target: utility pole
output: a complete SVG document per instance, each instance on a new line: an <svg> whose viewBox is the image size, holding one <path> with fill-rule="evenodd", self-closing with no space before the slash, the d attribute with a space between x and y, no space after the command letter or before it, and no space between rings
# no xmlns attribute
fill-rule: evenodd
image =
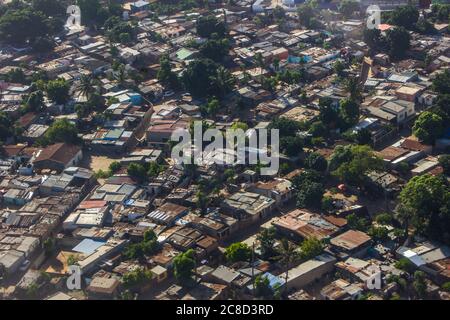
<svg viewBox="0 0 450 320"><path fill-rule="evenodd" d="M253 292L253 296L255 296L255 289L254 272L254 263L255 247L255 242L253 242L252 247L252 255L251 262L252 278L252 284Z"/></svg>

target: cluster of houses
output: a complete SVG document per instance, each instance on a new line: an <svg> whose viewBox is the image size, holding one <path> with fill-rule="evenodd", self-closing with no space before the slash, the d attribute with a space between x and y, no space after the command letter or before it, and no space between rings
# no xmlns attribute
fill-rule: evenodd
<svg viewBox="0 0 450 320"><path fill-rule="evenodd" d="M364 20L339 20L332 26L343 33L343 38L323 30L304 29L288 12L282 29L278 24L260 27L253 18L259 10L266 10L272 1L237 0L226 6L212 5L212 10L198 9L157 18L150 8L151 1L123 2L123 19L135 21L137 36L132 43L116 45L114 55L107 37L87 28L71 29L49 55L38 56L28 52L0 51L0 77L19 67L27 77L43 71L49 79L64 78L71 86L69 103L58 104L45 96L43 111L20 112L23 100L34 90L31 85L0 81L0 111L13 119L22 130L20 142L10 136L0 148L0 297L29 297L30 287L38 285L45 299L124 298L123 278L141 268L151 271L149 284L137 290L141 297L160 299L212 300L255 297L255 277L268 278L270 288L283 290L290 300L322 299L337 300L359 299L371 292L371 299L390 298L400 285L390 279L409 276L395 264L399 259L406 259L429 276L426 289L430 296L450 299L450 294L441 291L439 286L450 281L450 247L425 240L401 245L393 227L387 240L373 239L368 233L350 228L347 218L350 214L370 220L377 212L342 190L328 192L334 207L326 213L295 208L295 193L293 182L302 169L261 178L255 168L206 162L196 168L196 179L188 169L170 160L170 136L178 129L188 129L192 121L203 119L201 109L205 102L167 89L157 78L160 58L167 56L174 72L181 74L200 53L189 44L205 42L195 31L195 19L208 13L226 22L231 46L226 64L237 81L235 89L223 99L227 110L219 110L215 120L206 120L223 131L239 121L257 129L266 128L276 116L310 124L320 119L319 100L329 98L337 107L346 94L341 83L336 83L334 66L337 61L360 60L361 69L344 70L350 75L359 75L364 95L359 122L349 130L357 132L366 128L370 133L370 143L385 164L385 171L369 173L374 190L392 201L410 176L444 173L437 156L448 150L450 135L441 137L434 146L423 144L409 134L401 135L420 113L433 105L437 96L431 89L432 79L450 65L450 38L444 31L433 37L412 33L411 57L394 64L382 52L369 59L367 45L361 39ZM296 246L309 239L316 239L327 245L320 255L288 265L263 259L258 234L265 229L275 230L278 239L287 239ZM41 147L38 143L56 119L67 119L81 128L79 136L83 146L60 142ZM99 80L96 86L107 107L79 117L75 105L85 103L87 97L76 90L81 77L92 74ZM174 261L178 255L192 249L195 253L194 287L182 286L174 280ZM115 158L122 168L106 177L99 178L85 160L94 155ZM263 78L279 70L303 73L301 83L289 84L281 82L273 92L263 86ZM230 264L223 256L227 247L238 240L252 248L252 260ZM145 242L148 229L156 234L157 249L137 259L129 259L125 254L130 246ZM201 208L202 181L216 181L232 170L232 179L224 183L205 208ZM163 169L145 179L129 175L126 169L130 164L146 165L156 163ZM66 280L74 264L81 270L83 295L69 291ZM336 145L324 145L313 150L328 159ZM431 63L424 69L417 57L424 53L431 57ZM144 79L120 78L121 71L130 75L143 71ZM249 110L238 117L231 111L243 108ZM374 290L372 280L379 275L381 284ZM126 67L120 71L114 64L118 61ZM399 169L405 162L409 165L406 173ZM282 1L287 7L295 6L294 1ZM283 154L282 161L295 163ZM275 240L275 250L281 246L280 240Z"/></svg>

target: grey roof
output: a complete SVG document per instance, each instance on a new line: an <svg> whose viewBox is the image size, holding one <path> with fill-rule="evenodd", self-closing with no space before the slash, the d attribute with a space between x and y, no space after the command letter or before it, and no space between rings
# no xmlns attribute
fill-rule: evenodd
<svg viewBox="0 0 450 320"><path fill-rule="evenodd" d="M212 273L212 277L213 276L218 279L222 280L227 283L231 283L234 280L239 277L239 273L236 271L232 269L222 265L221 265L215 269Z"/></svg>

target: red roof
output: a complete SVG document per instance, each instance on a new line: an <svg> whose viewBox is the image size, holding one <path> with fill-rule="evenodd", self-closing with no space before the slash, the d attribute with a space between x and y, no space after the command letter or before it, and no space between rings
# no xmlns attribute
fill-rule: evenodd
<svg viewBox="0 0 450 320"><path fill-rule="evenodd" d="M430 148L430 146L423 144L417 140L409 139L407 138L402 142L400 146L403 148L410 150L417 151L423 151L429 148Z"/></svg>
<svg viewBox="0 0 450 320"><path fill-rule="evenodd" d="M384 31L388 30L392 28L392 25L388 24L380 24L379 23L378 28L380 31Z"/></svg>
<svg viewBox="0 0 450 320"><path fill-rule="evenodd" d="M63 143L59 143L50 145L41 151L35 160L35 163L42 161L48 160L64 164L64 165L74 158L77 153L81 150L80 146Z"/></svg>
<svg viewBox="0 0 450 320"><path fill-rule="evenodd" d="M78 207L79 209L83 209L98 208L105 207L107 204L107 202L103 200L88 200L81 202Z"/></svg>
<svg viewBox="0 0 450 320"><path fill-rule="evenodd" d="M17 156L21 154L22 152L26 147L25 145L5 145L1 147L1 152L5 155L9 157Z"/></svg>

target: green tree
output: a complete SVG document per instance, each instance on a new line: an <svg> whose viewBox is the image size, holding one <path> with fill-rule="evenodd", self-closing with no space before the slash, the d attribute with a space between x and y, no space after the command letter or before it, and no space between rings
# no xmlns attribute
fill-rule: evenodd
<svg viewBox="0 0 450 320"><path fill-rule="evenodd" d="M128 175L137 180L140 182L144 182L147 178L147 173L144 166L142 164L136 163L132 163L128 165L127 171Z"/></svg>
<svg viewBox="0 0 450 320"><path fill-rule="evenodd" d="M115 173L120 170L121 166L120 162L116 161L113 161L109 166L109 170L113 173Z"/></svg>
<svg viewBox="0 0 450 320"><path fill-rule="evenodd" d="M26 84L27 82L27 80L22 68L14 68L7 72L6 76L6 80L10 82L15 83Z"/></svg>
<svg viewBox="0 0 450 320"><path fill-rule="evenodd" d="M259 274L255 279L253 284L255 288L254 292L256 297L264 299L278 299L280 295L279 286L275 288L273 288L270 284L270 280L265 276L261 274Z"/></svg>
<svg viewBox="0 0 450 320"><path fill-rule="evenodd" d="M326 212L331 212L334 208L334 202L333 198L332 198L328 196L324 196L322 199L321 204L321 209Z"/></svg>
<svg viewBox="0 0 450 320"><path fill-rule="evenodd" d="M313 237L313 238L306 239L301 243L300 247L301 253L301 257L304 259L311 259L322 253L324 247L321 241Z"/></svg>
<svg viewBox="0 0 450 320"><path fill-rule="evenodd" d="M441 287L443 291L450 292L450 282L445 282Z"/></svg>
<svg viewBox="0 0 450 320"><path fill-rule="evenodd" d="M359 217L357 214L353 213L346 217L349 228L352 229L358 230L364 232L366 232L368 230L369 226L369 221L364 217Z"/></svg>
<svg viewBox="0 0 450 320"><path fill-rule="evenodd" d="M442 166L443 170L446 175L450 175L450 156L449 154L445 154L440 156L439 155L439 160L438 160L440 165Z"/></svg>
<svg viewBox="0 0 450 320"><path fill-rule="evenodd" d="M307 28L311 28L317 23L316 21L315 12L313 6L309 3L305 3L300 5L297 7L297 15L299 19L299 23L305 27Z"/></svg>
<svg viewBox="0 0 450 320"><path fill-rule="evenodd" d="M227 247L225 251L225 255L228 261L230 262L249 261L252 255L252 251L251 248L249 248L247 244L240 242L236 242Z"/></svg>
<svg viewBox="0 0 450 320"><path fill-rule="evenodd" d="M43 13L47 16L52 16L65 14L65 8L64 6L60 1L56 0L32 0L31 3L34 10L39 11Z"/></svg>
<svg viewBox="0 0 450 320"><path fill-rule="evenodd" d="M231 73L225 67L221 66L219 66L216 70L215 74L209 78L212 84L213 84L212 89L213 93L220 97L224 97L227 94L233 89L235 82L235 80Z"/></svg>
<svg viewBox="0 0 450 320"><path fill-rule="evenodd" d="M360 114L359 109L359 105L354 101L356 100L349 99L345 99L340 102L340 104L339 115L343 122L343 126L346 128L350 127L358 123L359 118Z"/></svg>
<svg viewBox="0 0 450 320"><path fill-rule="evenodd" d="M131 288L139 286L142 286L150 282L153 278L153 274L151 271L141 267L139 267L134 270L128 272L123 275L122 280L123 286L126 288Z"/></svg>
<svg viewBox="0 0 450 320"><path fill-rule="evenodd" d="M391 12L390 23L391 23L397 26L403 27L410 30L413 30L418 20L419 16L419 12L416 7L409 5L405 6L399 6L395 8L393 12Z"/></svg>
<svg viewBox="0 0 450 320"><path fill-rule="evenodd" d="M419 176L413 177L405 186L400 193L399 198L399 204L396 210L398 219L402 222L406 231L411 224L417 233L425 235L432 239L444 242L450 245L450 210L449 206L450 200L450 190L448 182L441 176L434 176L426 174Z"/></svg>
<svg viewBox="0 0 450 320"><path fill-rule="evenodd" d="M361 85L359 84L359 80L355 77L349 77L344 83L344 87L345 91L349 94L349 100L355 103L356 103L360 102L362 97L361 90Z"/></svg>
<svg viewBox="0 0 450 320"><path fill-rule="evenodd" d="M77 257L73 255L69 255L68 259L67 260L67 265L70 266L77 265L78 263L78 259Z"/></svg>
<svg viewBox="0 0 450 320"><path fill-rule="evenodd" d="M321 208L321 202L324 192L324 188L321 183L313 182L309 182L311 183L304 184L301 189L297 193L297 206L301 208Z"/></svg>
<svg viewBox="0 0 450 320"><path fill-rule="evenodd" d="M82 75L76 89L79 93L79 94L84 96L88 99L90 99L94 93L95 94L97 92L96 85L97 84L95 79L91 74L87 75Z"/></svg>
<svg viewBox="0 0 450 320"><path fill-rule="evenodd" d="M379 50L382 45L382 40L381 31L378 29L369 29L365 28L363 32L363 37L364 41L369 47L372 51L376 51Z"/></svg>
<svg viewBox="0 0 450 320"><path fill-rule="evenodd" d="M196 201L195 203L197 208L200 209L201 214L206 214L207 212L208 205L210 201L210 199L208 196L208 195L201 191L198 191L196 195Z"/></svg>
<svg viewBox="0 0 450 320"><path fill-rule="evenodd" d="M26 105L29 111L38 112L43 108L44 104L44 96L42 91L38 90L33 92L28 96L27 102L26 100Z"/></svg>
<svg viewBox="0 0 450 320"><path fill-rule="evenodd" d="M154 178L158 176L164 169L164 166L160 165L156 162L151 162L147 164L146 171L148 177L150 178Z"/></svg>
<svg viewBox="0 0 450 320"><path fill-rule="evenodd" d="M333 65L333 69L335 73L336 73L338 77L342 77L344 74L345 67L344 63L340 60L337 60Z"/></svg>
<svg viewBox="0 0 450 320"><path fill-rule="evenodd" d="M433 108L433 112L439 115L444 121L446 123L450 122L450 94L438 94L438 96L436 100L436 102ZM450 77L449 80L450 82Z"/></svg>
<svg viewBox="0 0 450 320"><path fill-rule="evenodd" d="M352 0L345 0L341 1L339 6L338 8L340 13L346 18L350 18L353 14L355 11L359 11L360 10L360 6L359 2Z"/></svg>
<svg viewBox="0 0 450 320"><path fill-rule="evenodd" d="M224 60L224 59L228 54L229 48L230 50L230 45L228 39L210 39L201 45L200 49L200 53L206 58L208 58L216 62L220 62Z"/></svg>
<svg viewBox="0 0 450 320"><path fill-rule="evenodd" d="M388 234L389 236L389 230L384 226L379 227L371 226L368 231L367 233L376 241L384 241L389 239Z"/></svg>
<svg viewBox="0 0 450 320"><path fill-rule="evenodd" d="M441 94L450 94L450 70L446 68L443 72L438 74L435 78L432 83L432 89L438 93Z"/></svg>
<svg viewBox="0 0 450 320"><path fill-rule="evenodd" d="M362 128L356 132L355 137L354 137L356 142L360 145L370 145L372 142L372 134L370 130L366 128Z"/></svg>
<svg viewBox="0 0 450 320"><path fill-rule="evenodd" d="M318 153L314 152L308 155L306 159L306 163L308 167L309 168L318 171L322 172L326 171L328 164L327 159L326 161L325 157Z"/></svg>
<svg viewBox="0 0 450 320"><path fill-rule="evenodd" d="M374 154L372 149L369 146L352 145L343 147L340 146L336 148L330 160L330 169L337 168L331 173L340 179L353 185L362 185L366 178L366 174L371 171L381 170L383 166L382 160Z"/></svg>
<svg viewBox="0 0 450 320"><path fill-rule="evenodd" d="M315 121L317 122L313 122L310 127L308 133L309 133L314 137L323 137L328 135L328 133L327 129L324 124L320 121Z"/></svg>
<svg viewBox="0 0 450 320"><path fill-rule="evenodd" d="M33 40L32 44L32 48L35 53L42 54L50 52L54 49L55 45L54 41L49 38L50 37L45 36L43 37L38 37Z"/></svg>
<svg viewBox="0 0 450 320"><path fill-rule="evenodd" d="M425 279L425 273L422 271L416 271L414 274L414 276L413 287L416 293L420 298L424 298L426 295L427 285Z"/></svg>
<svg viewBox="0 0 450 320"><path fill-rule="evenodd" d="M1 111L0 112L0 141L3 142L9 138L13 137L14 133L14 129L13 124L11 120L5 112Z"/></svg>
<svg viewBox="0 0 450 320"><path fill-rule="evenodd" d="M338 112L332 103L332 100L328 98L321 98L323 99L319 99L319 118L320 120L323 124L324 125L329 128L335 128L339 122L339 116Z"/></svg>
<svg viewBox="0 0 450 320"><path fill-rule="evenodd" d="M0 18L0 37L4 42L15 45L24 45L28 42L31 42L38 37L45 35L49 32L49 28L46 22L46 17L42 12L33 10L34 9L28 7L20 10L8 10L6 14L3 14Z"/></svg>
<svg viewBox="0 0 450 320"><path fill-rule="evenodd" d="M280 148L283 153L290 157L294 157L299 155L303 150L303 138L302 138L298 136L288 136L284 137L282 136L280 140Z"/></svg>
<svg viewBox="0 0 450 320"><path fill-rule="evenodd" d="M375 220L378 224L385 225L389 225L391 224L393 220L393 216L389 213L381 213L376 216Z"/></svg>
<svg viewBox="0 0 450 320"><path fill-rule="evenodd" d="M435 3L438 1L433 1L433 5L431 7L432 12L432 16L436 18L439 22L447 22L449 21L450 11L450 4L440 3Z"/></svg>
<svg viewBox="0 0 450 320"><path fill-rule="evenodd" d="M401 258L401 259L397 261L394 265L396 268L404 271L411 274L412 273L414 272L415 268L414 264L408 259L406 258Z"/></svg>
<svg viewBox="0 0 450 320"><path fill-rule="evenodd" d="M415 122L413 128L413 134L422 142L429 144L434 144L436 139L443 135L444 131L444 122L441 116L430 111L426 111L421 113Z"/></svg>
<svg viewBox="0 0 450 320"><path fill-rule="evenodd" d="M101 9L101 5L99 0L77 0L77 4L80 8L81 13L82 11L81 19L81 23L84 25L88 25L103 24L105 19L99 17L101 17L99 13Z"/></svg>
<svg viewBox="0 0 450 320"><path fill-rule="evenodd" d="M56 246L55 239L53 238L47 238L43 243L44 251L46 255L46 256L50 256L54 251Z"/></svg>
<svg viewBox="0 0 450 320"><path fill-rule="evenodd" d="M58 104L64 104L68 102L70 98L69 92L70 88L70 84L65 80L61 78L54 80L50 80L46 85L46 92L48 97L53 101Z"/></svg>
<svg viewBox="0 0 450 320"><path fill-rule="evenodd" d="M270 299L271 298L273 293L271 288L270 286L270 282L268 278L260 274L255 278L254 282L255 292L255 296L258 297L266 299Z"/></svg>
<svg viewBox="0 0 450 320"><path fill-rule="evenodd" d="M185 253L181 253L175 257L174 262L174 274L178 282L182 284L188 284L192 279L194 269L196 265L195 258L195 253L193 249L188 249Z"/></svg>
<svg viewBox="0 0 450 320"><path fill-rule="evenodd" d="M284 8L280 6L276 6L273 10L272 13L273 17L278 21L282 23L286 16L286 12Z"/></svg>
<svg viewBox="0 0 450 320"><path fill-rule="evenodd" d="M420 18L416 25L416 28L421 34L430 35L437 33L437 31L434 26L430 21L425 18L422 18L421 20Z"/></svg>
<svg viewBox="0 0 450 320"><path fill-rule="evenodd" d="M45 145L61 142L72 144L79 144L80 140L78 136L78 131L75 125L66 119L59 119L52 123L52 124L49 128L45 133L41 143Z"/></svg>
<svg viewBox="0 0 450 320"><path fill-rule="evenodd" d="M299 256L299 254L297 250L297 247L286 239L282 239L280 247L278 251L278 255L274 258L284 267L285 279L285 283L287 284L289 276L289 269L294 262L298 260ZM285 285L284 288L285 292L287 289L287 285Z"/></svg>
<svg viewBox="0 0 450 320"><path fill-rule="evenodd" d="M264 228L257 236L257 240L259 243L259 249L261 253L262 258L268 260L266 259L271 259L276 253L275 247L274 247L276 239L275 240L276 231L274 227L270 227L268 228Z"/></svg>
<svg viewBox="0 0 450 320"><path fill-rule="evenodd" d="M219 21L215 16L211 15L201 16L197 19L196 26L197 33L200 37L209 38L215 35L220 38L224 37L226 33L226 27L223 21Z"/></svg>
<svg viewBox="0 0 450 320"><path fill-rule="evenodd" d="M209 59L198 59L200 60L195 60L188 65L182 76L182 81L185 87L193 96L200 97L204 97L210 95L215 95L220 96L227 92L227 86L229 84L228 70L218 73L218 65L213 61ZM220 86L221 81L224 86ZM227 78L220 78L223 76Z"/></svg>
<svg viewBox="0 0 450 320"><path fill-rule="evenodd" d="M292 136L296 136L298 131L302 130L301 123L299 122L288 118L282 117L275 117L271 122L268 127L269 131L271 129L278 129L279 131L280 137Z"/></svg>
<svg viewBox="0 0 450 320"><path fill-rule="evenodd" d="M173 73L170 63L169 59L167 56L163 56L160 60L160 69L158 70L157 77L159 81L163 83L163 84L175 89L179 87L179 81L178 77L174 71Z"/></svg>
<svg viewBox="0 0 450 320"><path fill-rule="evenodd" d="M409 49L410 45L410 35L408 31L403 27L397 27L388 30L386 39L389 47L389 55L391 59L397 60L401 59L405 56L405 52Z"/></svg>

